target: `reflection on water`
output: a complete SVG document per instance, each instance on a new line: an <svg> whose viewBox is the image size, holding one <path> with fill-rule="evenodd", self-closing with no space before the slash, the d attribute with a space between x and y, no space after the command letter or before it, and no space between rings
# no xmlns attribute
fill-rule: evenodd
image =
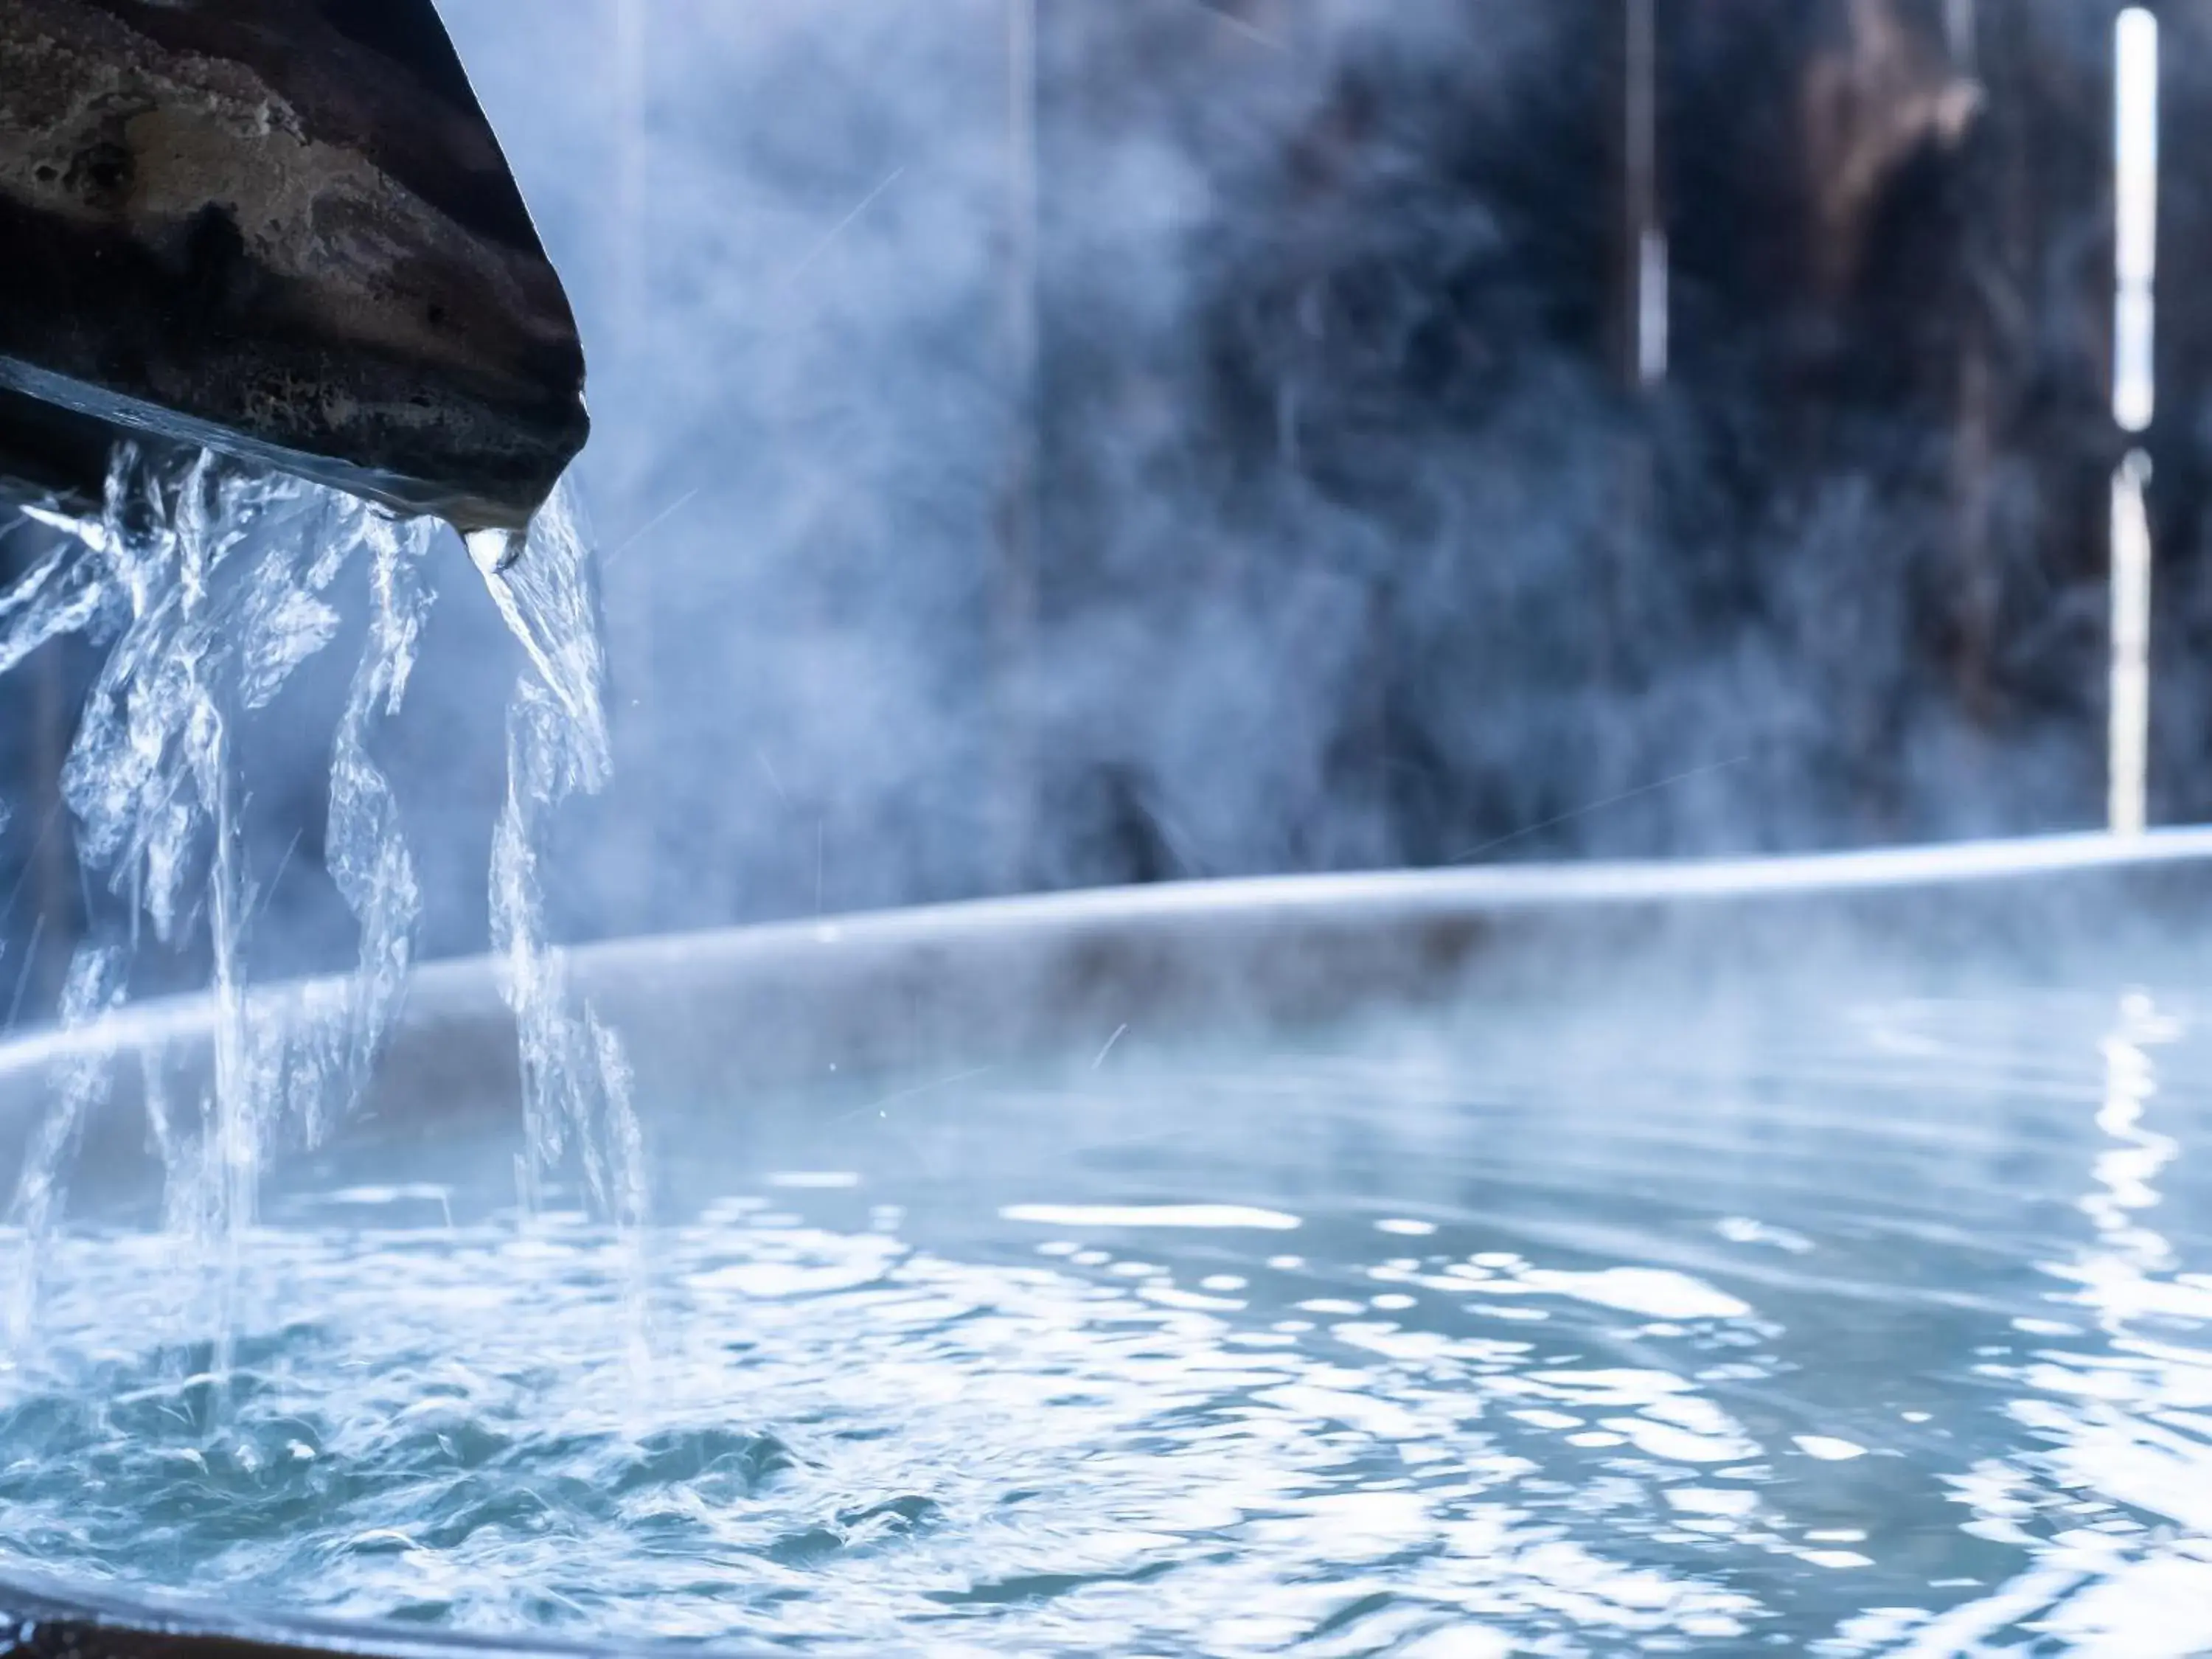
<svg viewBox="0 0 2212 1659"><path fill-rule="evenodd" d="M1641 1651L2183 1656L2212 1650L2212 1180L2194 1146L2212 1118L2212 1054L2185 1004L2135 994L1884 1006L1607 1040L1482 1018L1266 1056L1155 1053L1131 1032L1105 1065L918 1093L659 1115L679 1214L650 1241L658 1351L641 1376L626 1352L630 1256L584 1222L496 1209L511 1146L296 1194L255 1242L235 1374L210 1376L160 1238L81 1232L64 1250L43 1340L0 1384L0 1552L36 1569L477 1628L997 1651L1571 1655Z"/></svg>
<svg viewBox="0 0 2212 1659"><path fill-rule="evenodd" d="M2160 1091L2154 1052L2183 1034L2146 994L2128 995L2101 1045L2106 1073L2093 1186L2079 1204L2095 1235L2069 1259L2046 1263L2046 1271L2071 1287L2051 1298L2075 1316L2020 1323L2051 1341L2026 1359L1988 1366L1985 1374L2021 1390L2008 1408L2030 1449L2009 1460L1984 1459L1959 1486L1982 1535L2031 1547L2035 1565L1980 1603L1943 1622L1937 1644L1911 1651L1957 1652L1963 1639L2008 1624L2040 1631L2082 1651L2135 1656L2190 1656L2212 1649L2212 1275L2186 1273L2172 1243L2149 1224L2162 1201L2158 1182L2182 1152L2179 1139L2150 1127Z"/></svg>

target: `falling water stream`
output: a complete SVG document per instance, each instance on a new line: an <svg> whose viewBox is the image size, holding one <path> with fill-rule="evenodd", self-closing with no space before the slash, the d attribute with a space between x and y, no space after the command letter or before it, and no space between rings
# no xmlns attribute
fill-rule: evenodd
<svg viewBox="0 0 2212 1659"><path fill-rule="evenodd" d="M572 1146L580 1156L589 1188L605 1212L632 1226L642 1218L646 1201L643 1150L630 1095L629 1070L617 1035L569 990L563 957L546 943L539 866L543 819L570 796L603 788L611 766L603 697L604 653L587 577L589 544L565 486L540 514L520 557L501 546L492 557L473 538L471 550L502 616L527 656L507 714L507 793L495 834L491 869L493 949L503 964L505 994L518 1021L524 1081L526 1146L521 1174L526 1209L538 1208L544 1174Z"/></svg>
<svg viewBox="0 0 2212 1659"><path fill-rule="evenodd" d="M227 1356L230 1301L272 1147L285 1135L312 1146L359 1097L403 998L413 959L422 893L394 790L375 755L380 727L402 711L431 605L432 520L405 521L321 487L216 459L159 455L119 448L97 520L40 514L66 538L0 600L0 672L68 633L111 641L66 766L64 789L88 882L112 896L120 916L95 917L70 966L59 1012L65 1027L92 1022L121 1005L146 934L163 948L204 950L213 1009L211 1075L194 1098L176 1102L152 1068L145 1079L149 1132L167 1169L166 1212L173 1234L211 1270L213 1335ZM588 1006L571 1004L560 953L548 943L538 877L549 815L568 796L603 787L611 763L586 540L565 486L541 513L525 546L477 563L525 657L508 711L509 781L490 870L493 933L520 1036L525 1088L524 1189L534 1197L545 1171L573 1151L610 1215L632 1224L643 1211L642 1163L618 1040ZM259 896L247 873L237 736L243 720L270 707L341 631L341 581L363 582L370 611L364 646L331 743L325 866L360 928L358 965L335 993L275 1011L249 996L243 952ZM21 1243L7 1315L18 1343L31 1334L46 1241L63 1209L71 1147L113 1083L106 1063L85 1059L68 1068L28 1152L9 1217Z"/></svg>

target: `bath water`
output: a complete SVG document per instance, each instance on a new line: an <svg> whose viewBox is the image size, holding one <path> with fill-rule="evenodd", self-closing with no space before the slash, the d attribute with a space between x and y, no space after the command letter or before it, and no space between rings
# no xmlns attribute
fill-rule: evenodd
<svg viewBox="0 0 2212 1659"><path fill-rule="evenodd" d="M479 1124L426 1152L337 1155L271 1188L242 1255L229 1371L173 1319L163 1238L128 1218L86 1217L53 1239L40 1362L0 1377L0 1571L504 1636L710 1641L738 1650L1462 1655L1658 1653L2188 1655L2212 1650L2212 1066L2199 1004L2115 986L2089 991L1753 1009L1728 1034L1617 1020L1601 1047L1565 1024L1468 1011L1264 1051L1122 1042L1026 1073L848 1085L749 1102L644 1101L646 1127L678 1144L643 1249L556 1182L531 1214L514 1201L514 1132ZM629 1366L625 1307L642 1272L659 1333L649 1379Z"/></svg>

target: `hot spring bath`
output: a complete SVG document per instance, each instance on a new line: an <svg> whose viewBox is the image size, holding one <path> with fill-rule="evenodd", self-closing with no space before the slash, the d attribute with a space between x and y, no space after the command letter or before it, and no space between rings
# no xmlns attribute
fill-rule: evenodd
<svg viewBox="0 0 2212 1659"><path fill-rule="evenodd" d="M375 1095L331 1146L280 1164L234 1279L192 1261L165 1231L131 1079L204 1064L200 1010L155 1009L94 1033L21 1041L1 1059L12 1142L72 1054L124 1053L116 1100L90 1128L29 1341L0 1385L0 1568L33 1627L120 1652L149 1623L327 1648L415 1650L452 1634L629 1647L659 1638L808 1651L1473 1653L2069 1651L2184 1656L2212 1647L2212 1052L2192 936L2209 910L2200 836L1756 865L1370 878L1103 895L603 948L578 957L579 977L629 1039L655 1182L653 1226L627 1237L573 1212L519 1214L511 1024L480 965L426 973ZM233 1337L227 1371L207 1339L216 1297Z"/></svg>

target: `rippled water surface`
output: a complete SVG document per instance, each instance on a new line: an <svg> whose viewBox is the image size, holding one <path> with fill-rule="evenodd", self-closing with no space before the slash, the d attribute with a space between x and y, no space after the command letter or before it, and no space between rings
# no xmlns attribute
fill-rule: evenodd
<svg viewBox="0 0 2212 1659"><path fill-rule="evenodd" d="M1827 1008L1785 1018L1577 1034L1476 1018L1262 1054L1150 1049L1139 1032L1058 1073L957 1075L769 1103L666 1103L654 1131L665 1220L636 1250L579 1219L518 1220L507 1143L447 1152L440 1181L364 1187L359 1165L272 1204L234 1297L237 1371L213 1378L193 1335L207 1290L170 1240L82 1224L50 1267L40 1335L0 1382L0 1561L37 1574L476 1629L945 1650L1471 1655L1648 1651L2181 1656L2212 1650L2212 1061L2187 1002L2118 993Z"/></svg>

